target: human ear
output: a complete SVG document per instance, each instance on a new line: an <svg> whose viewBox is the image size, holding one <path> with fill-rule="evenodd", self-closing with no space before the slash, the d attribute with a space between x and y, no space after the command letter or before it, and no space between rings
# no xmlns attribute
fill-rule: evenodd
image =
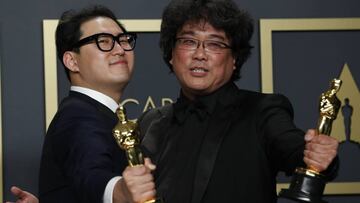
<svg viewBox="0 0 360 203"><path fill-rule="evenodd" d="M63 62L66 67L67 68L72 72L79 72L79 69L76 57L76 54L74 52L70 51L66 51L63 55Z"/></svg>

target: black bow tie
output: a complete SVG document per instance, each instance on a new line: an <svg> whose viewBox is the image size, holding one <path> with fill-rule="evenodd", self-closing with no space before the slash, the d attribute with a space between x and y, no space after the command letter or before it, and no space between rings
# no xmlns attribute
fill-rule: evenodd
<svg viewBox="0 0 360 203"><path fill-rule="evenodd" d="M174 108L175 110L175 114L178 120L182 123L183 123L188 116L195 115L196 115L199 120L199 121L203 121L205 119L208 112L207 111L207 107L203 102L197 101L193 102L187 101L179 101L175 104Z"/></svg>

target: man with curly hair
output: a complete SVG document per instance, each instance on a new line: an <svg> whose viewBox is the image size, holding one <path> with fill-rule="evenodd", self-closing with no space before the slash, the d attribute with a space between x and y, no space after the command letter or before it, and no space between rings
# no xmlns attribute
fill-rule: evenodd
<svg viewBox="0 0 360 203"><path fill-rule="evenodd" d="M248 58L251 50L250 40L253 33L253 22L248 13L239 9L236 3L230 0L172 0L163 12L160 37L160 44L165 62L176 77L181 87L179 98L174 104L148 111L139 119L143 138L142 144L147 154L157 166L154 176L158 195L164 198L165 202L217 203L222 202L276 202L276 176L279 170L290 174L299 166L310 165L322 171L328 169L332 172L337 167L329 166L336 156L338 144L336 139L323 135L315 136L315 130L309 130L306 134L293 124L293 109L287 98L276 94L264 94L239 89L234 82L240 78L240 69Z"/></svg>

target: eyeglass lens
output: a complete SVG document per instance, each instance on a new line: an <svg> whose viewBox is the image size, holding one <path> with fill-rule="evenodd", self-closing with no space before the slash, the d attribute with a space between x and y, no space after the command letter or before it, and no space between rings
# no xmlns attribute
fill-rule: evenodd
<svg viewBox="0 0 360 203"><path fill-rule="evenodd" d="M115 44L115 41L119 43L122 48L126 51L129 51L133 49L135 45L135 37L129 34L121 34L117 36L114 36L110 34L102 34L104 35L99 35L96 42L100 50L104 51L108 51L112 50Z"/></svg>

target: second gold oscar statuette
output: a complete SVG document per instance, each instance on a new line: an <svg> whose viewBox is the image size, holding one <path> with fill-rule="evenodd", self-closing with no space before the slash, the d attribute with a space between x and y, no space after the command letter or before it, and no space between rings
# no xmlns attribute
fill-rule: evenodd
<svg viewBox="0 0 360 203"><path fill-rule="evenodd" d="M140 143L139 138L139 131L137 123L132 121L127 121L126 113L124 107L120 106L116 113L119 120L115 127L113 129L113 135L116 141L120 148L124 150L126 154L128 160L129 166L134 167L132 166L140 165L144 164L144 158L139 146ZM164 203L161 199L152 198L151 200L144 201L144 203Z"/></svg>
<svg viewBox="0 0 360 203"><path fill-rule="evenodd" d="M279 194L279 196L298 201L303 202L323 203L326 201L322 200L323 193L326 183L324 179L324 175L319 172L319 170L312 166L307 166L307 168L297 168L293 176L289 189L282 189ZM330 88L325 92L321 94L319 102L319 117L317 125L317 134L330 135L331 131L332 123L336 118L341 105L340 100L336 96L336 94L339 90L341 86L342 81L338 79L333 79L330 84Z"/></svg>

